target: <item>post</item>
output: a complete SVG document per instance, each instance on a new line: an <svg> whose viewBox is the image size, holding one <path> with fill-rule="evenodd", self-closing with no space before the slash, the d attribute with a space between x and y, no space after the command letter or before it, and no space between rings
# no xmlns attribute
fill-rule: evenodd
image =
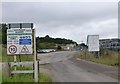
<svg viewBox="0 0 120 84"><path fill-rule="evenodd" d="M16 55L14 55L14 63L16 63ZM16 72L16 66L15 64L14 69Z"/></svg>
<svg viewBox="0 0 120 84"><path fill-rule="evenodd" d="M9 60L9 56L7 54L7 76L10 77L11 75L11 68ZM2 65L1 64L1 66L2 66Z"/></svg>
<svg viewBox="0 0 120 84"><path fill-rule="evenodd" d="M98 59L100 56L100 54L98 50Z"/></svg>
<svg viewBox="0 0 120 84"><path fill-rule="evenodd" d="M84 50L84 58L86 61L86 50Z"/></svg>
<svg viewBox="0 0 120 84"><path fill-rule="evenodd" d="M88 60L90 60L90 51L88 51Z"/></svg>
<svg viewBox="0 0 120 84"><path fill-rule="evenodd" d="M19 53L19 59L20 63L21 63L21 58ZM20 68L21 67L23 67L22 64L20 64Z"/></svg>
<svg viewBox="0 0 120 84"><path fill-rule="evenodd" d="M38 64L37 59L36 46L36 40L35 33L35 29L33 29L33 34L34 40L33 38L34 46L34 82L38 82Z"/></svg>
<svg viewBox="0 0 120 84"><path fill-rule="evenodd" d="M16 63L16 55L14 55L14 63ZM14 70L16 73L16 65L14 65ZM14 75L15 75L15 74L14 73Z"/></svg>

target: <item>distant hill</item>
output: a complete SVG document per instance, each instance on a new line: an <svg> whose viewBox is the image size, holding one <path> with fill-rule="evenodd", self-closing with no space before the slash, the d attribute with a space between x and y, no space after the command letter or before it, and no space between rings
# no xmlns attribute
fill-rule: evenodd
<svg viewBox="0 0 120 84"><path fill-rule="evenodd" d="M61 38L53 38L48 35L44 36L46 37L36 37L37 45L38 48L55 48L56 45L61 45L72 44L76 44L78 43L74 41L69 39Z"/></svg>

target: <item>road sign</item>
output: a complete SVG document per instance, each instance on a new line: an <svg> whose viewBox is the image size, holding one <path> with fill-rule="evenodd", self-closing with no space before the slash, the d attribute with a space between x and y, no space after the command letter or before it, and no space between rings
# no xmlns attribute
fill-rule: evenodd
<svg viewBox="0 0 120 84"><path fill-rule="evenodd" d="M27 23L20 24L16 23L14 24L9 24L9 29L7 31L7 54L12 55L14 54L14 62L16 63L17 59L16 61L16 56L15 54L32 54L34 55L34 70L28 71L18 71L18 70L16 71L17 68L16 67L15 65L14 68L15 71L11 72L15 74L18 73L34 73L34 82L38 82L39 68L39 62L37 61L36 46L35 30L34 28L33 30L33 24L25 24ZM33 54L33 50L31 49L34 49L34 54ZM24 27L26 28L23 28Z"/></svg>
<svg viewBox="0 0 120 84"><path fill-rule="evenodd" d="M7 54L11 55L12 54L32 54L33 53L32 46L32 29L31 28L23 29L14 28L12 29L8 29L7 32ZM13 48L13 46L11 47L10 46L13 45L16 46L16 48L17 49ZM12 51L9 50L12 49L10 50L18 50L16 52ZM23 51L23 48L27 50ZM26 46L26 48L23 47ZM9 49L9 47L10 47L10 49Z"/></svg>
<svg viewBox="0 0 120 84"><path fill-rule="evenodd" d="M19 43L21 45L26 45L24 44L29 45L33 44L32 43L31 39L32 40L31 36L20 36Z"/></svg>
<svg viewBox="0 0 120 84"><path fill-rule="evenodd" d="M20 35L20 37L19 37L19 49L20 49L20 52L19 52L20 54L32 54L32 52L33 50L32 50L32 35ZM24 49L25 51L22 50ZM27 50L29 50L27 51ZM25 49L26 49L26 50ZM29 51L29 52L28 52Z"/></svg>
<svg viewBox="0 0 120 84"><path fill-rule="evenodd" d="M29 53L29 51L26 45L25 44L22 48L21 53Z"/></svg>
<svg viewBox="0 0 120 84"><path fill-rule="evenodd" d="M10 47L9 45L8 51L9 49L9 53L14 54L17 52L17 47L15 45L11 45Z"/></svg>
<svg viewBox="0 0 120 84"><path fill-rule="evenodd" d="M99 35L88 35L87 40L88 47L88 51L99 51Z"/></svg>

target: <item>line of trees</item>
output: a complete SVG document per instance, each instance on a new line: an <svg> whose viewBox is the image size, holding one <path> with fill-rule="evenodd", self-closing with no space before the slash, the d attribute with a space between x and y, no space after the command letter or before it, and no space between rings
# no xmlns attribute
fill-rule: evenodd
<svg viewBox="0 0 120 84"><path fill-rule="evenodd" d="M5 24L0 24L0 44L7 44L7 25Z"/></svg>
<svg viewBox="0 0 120 84"><path fill-rule="evenodd" d="M59 44L78 44L76 42L68 39L62 38L52 38L48 35L44 36L46 37L37 37L36 40L42 42L40 43L46 42Z"/></svg>
<svg viewBox="0 0 120 84"><path fill-rule="evenodd" d="M72 44L76 44L76 45L78 44L74 41L69 39L61 38L53 38L48 35L44 36L46 37L36 37L37 45L38 50L39 49L50 48L56 48L56 45L61 46L61 45Z"/></svg>

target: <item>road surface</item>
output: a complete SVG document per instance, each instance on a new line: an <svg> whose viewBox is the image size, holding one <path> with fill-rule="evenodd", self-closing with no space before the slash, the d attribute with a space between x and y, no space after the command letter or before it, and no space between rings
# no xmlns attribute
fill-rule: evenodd
<svg viewBox="0 0 120 84"><path fill-rule="evenodd" d="M117 68L115 68L108 66L104 65L91 62L84 61L79 59L77 59L73 57L75 52L76 51L60 51L62 52L57 52L42 54L38 54L38 59L40 59L40 60L43 64L44 65L40 65L41 69L41 71L42 71L50 75L51 75L52 78L53 76L53 81L56 82L118 82L117 77Z"/></svg>

